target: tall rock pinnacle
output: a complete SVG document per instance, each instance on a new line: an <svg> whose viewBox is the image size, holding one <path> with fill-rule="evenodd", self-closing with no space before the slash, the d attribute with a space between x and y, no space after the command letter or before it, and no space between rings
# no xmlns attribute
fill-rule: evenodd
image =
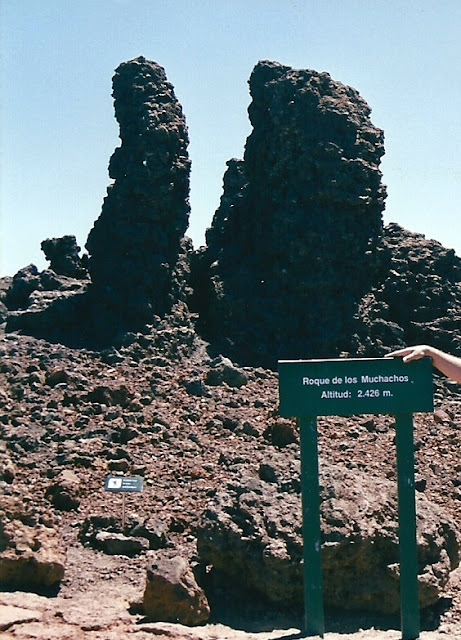
<svg viewBox="0 0 461 640"><path fill-rule="evenodd" d="M244 160L229 160L221 203L207 234L207 249L196 259L196 305L201 314L202 328L211 340L227 339L219 346L230 355L248 363L272 366L279 357L331 357L347 346L357 305L372 283L375 248L382 232L382 214L386 192L381 182L380 159L384 152L383 132L371 123L369 107L355 89L334 81L327 73L293 69L274 62L262 61L255 66L249 82L252 101L248 110L253 129L246 143Z"/></svg>
<svg viewBox="0 0 461 640"><path fill-rule="evenodd" d="M190 163L187 150L188 133L181 107L162 67L141 57L119 65L113 78L113 93L116 118L120 126L121 146L116 149L110 160L109 173L114 182L109 187L100 215L89 235L86 246L90 256L89 263L93 293L101 304L129 325L146 323L155 314L161 315L168 312L178 293L172 293L181 244L189 219L189 183Z"/></svg>

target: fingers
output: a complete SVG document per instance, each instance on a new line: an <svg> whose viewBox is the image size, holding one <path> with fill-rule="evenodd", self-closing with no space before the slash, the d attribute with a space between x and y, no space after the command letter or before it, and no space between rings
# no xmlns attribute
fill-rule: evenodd
<svg viewBox="0 0 461 640"><path fill-rule="evenodd" d="M422 358L424 354L419 352L415 350L408 354L403 357L403 362L405 363Z"/></svg>
<svg viewBox="0 0 461 640"><path fill-rule="evenodd" d="M385 357L402 357L404 363L423 358L426 354L424 346L419 346L407 347L390 353Z"/></svg>
<svg viewBox="0 0 461 640"><path fill-rule="evenodd" d="M385 357L404 357L404 361L406 356L410 355L414 350L414 348L412 347L405 347L407 348L400 349L387 354L386 355Z"/></svg>

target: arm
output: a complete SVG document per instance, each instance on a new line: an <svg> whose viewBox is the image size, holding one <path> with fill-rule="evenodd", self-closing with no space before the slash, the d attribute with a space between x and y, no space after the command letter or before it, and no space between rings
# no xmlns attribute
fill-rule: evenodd
<svg viewBox="0 0 461 640"><path fill-rule="evenodd" d="M457 382L461 383L461 358L451 355L433 347L426 345L416 345L418 346L409 347L389 353L386 357L402 357L404 362L409 362L426 356L431 357L433 364L437 369L448 377Z"/></svg>

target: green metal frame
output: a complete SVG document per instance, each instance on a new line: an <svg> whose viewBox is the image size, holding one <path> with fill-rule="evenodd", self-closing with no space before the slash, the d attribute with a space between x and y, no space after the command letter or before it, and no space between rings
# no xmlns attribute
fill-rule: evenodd
<svg viewBox="0 0 461 640"><path fill-rule="evenodd" d="M340 364L338 370L338 360L330 361L283 361L279 363L280 406L282 415L297 415L300 431L302 510L303 523L304 631L306 636L324 636L325 630L323 596L318 450L317 415L333 415L330 401L319 403L319 392L314 400L310 388L307 395L299 380L306 376L313 376L323 380L328 377L330 381L340 372L345 380L344 371L351 372L350 364ZM398 500L400 571L400 595L402 640L416 640L420 634L420 622L418 592L418 567L417 558L413 426L412 414L407 407L418 407L413 410L428 411L433 410L432 369L427 362L405 369L410 374L405 386L411 393L411 398L402 401L386 399L386 406L395 411ZM374 359L372 367L374 374L379 370L379 360L383 363L386 376L402 375L402 364L400 360ZM370 413L370 397L366 397L362 405L354 400L354 413ZM355 376L348 373L349 378L358 377L361 371L360 360L354 360L352 365ZM327 413L314 415L306 415L312 406L320 407ZM365 370L370 371L370 360L363 360ZM383 413L382 396L376 413ZM401 388L396 398L405 397ZM294 393L289 384L298 385ZM333 407L337 407L337 398L333 398ZM388 366L390 361L395 363L394 368ZM350 415L346 410L339 415Z"/></svg>

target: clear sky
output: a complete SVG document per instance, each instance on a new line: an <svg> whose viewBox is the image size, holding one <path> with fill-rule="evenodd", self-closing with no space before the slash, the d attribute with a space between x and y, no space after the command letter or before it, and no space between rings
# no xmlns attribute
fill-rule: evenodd
<svg viewBox="0 0 461 640"><path fill-rule="evenodd" d="M75 234L82 250L94 221L98 218L109 181L107 169L109 159L119 141L111 94L111 80L116 66L141 54L163 66L186 115L190 138L191 176L191 215L188 233L197 247L204 243L204 234L219 203L226 160L243 156L245 140L251 130L246 110L250 101L247 82L254 65L261 59L275 60L289 66L329 72L333 79L356 88L372 108L372 121L385 132L386 154L381 165L388 194L384 219L437 240L461 254L461 0L0 0L1 32L1 118L1 241L0 275L10 275L32 262L42 269L48 266L39 245L44 238Z"/></svg>

